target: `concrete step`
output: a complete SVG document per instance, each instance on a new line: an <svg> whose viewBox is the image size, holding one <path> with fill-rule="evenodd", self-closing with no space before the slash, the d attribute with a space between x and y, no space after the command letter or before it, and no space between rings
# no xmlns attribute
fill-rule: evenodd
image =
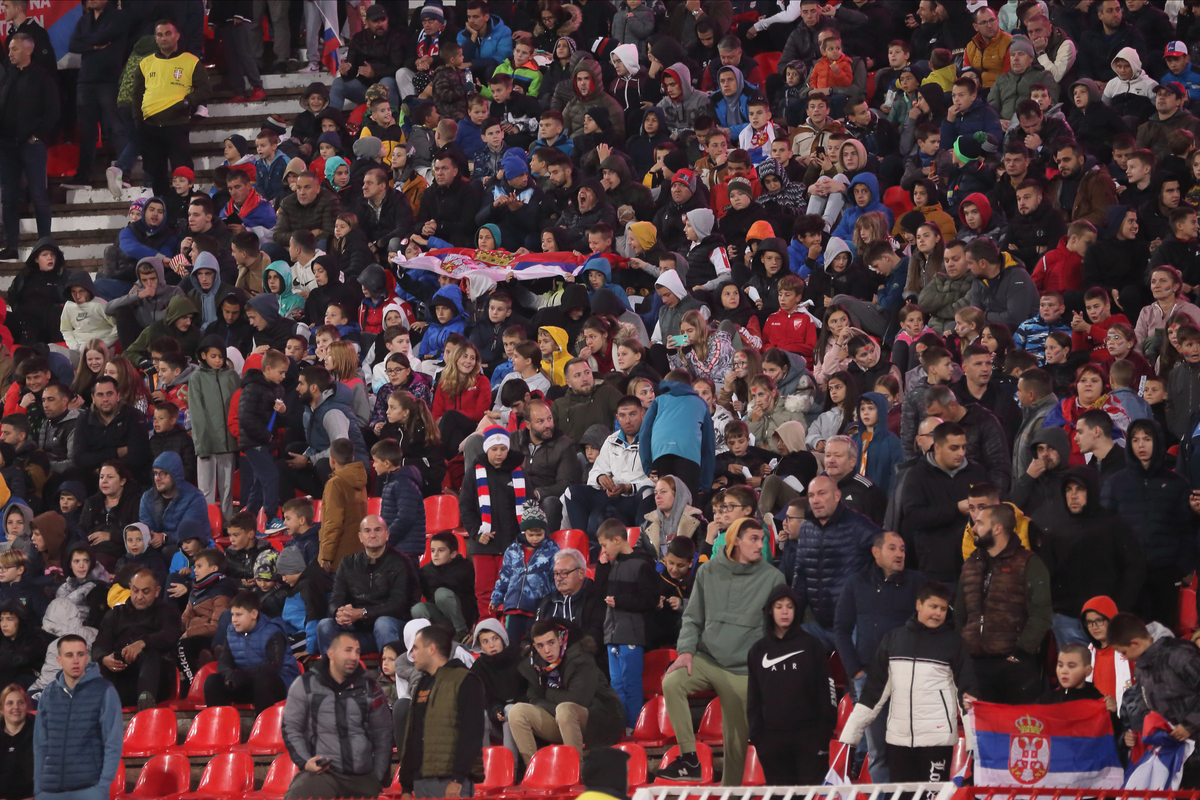
<svg viewBox="0 0 1200 800"><path fill-rule="evenodd" d="M103 214L93 213L85 215L66 217L56 215L54 227L56 239L63 233L68 233L92 231L101 231L113 235L127 224L127 217L124 213L114 214ZM36 235L36 220L32 218L21 219L20 228L22 235L31 234Z"/></svg>

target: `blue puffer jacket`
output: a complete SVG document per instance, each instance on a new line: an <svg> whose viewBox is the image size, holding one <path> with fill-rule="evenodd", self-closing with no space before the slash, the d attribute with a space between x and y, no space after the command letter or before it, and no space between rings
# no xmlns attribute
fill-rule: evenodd
<svg viewBox="0 0 1200 800"><path fill-rule="evenodd" d="M419 359L439 358L451 333L466 335L466 327L470 319L464 309L461 289L454 285L446 285L437 290L428 304L431 320L421 340L418 353ZM448 323L438 323L435 308L440 305L449 307L456 313Z"/></svg>
<svg viewBox="0 0 1200 800"><path fill-rule="evenodd" d="M894 213L881 202L878 181L875 175L864 171L852 179L846 191L846 203L838 225L832 233L832 237L841 238L851 249L854 254L854 227L859 218L871 211L882 211L887 218L889 228L894 224ZM871 191L871 199L866 206L859 207L853 198L854 187L860 184L865 186Z"/></svg>
<svg viewBox="0 0 1200 800"><path fill-rule="evenodd" d="M354 445L355 459L368 466L368 451L352 407L353 401L353 392L345 383L336 382L323 394L321 402L316 409L306 407L303 412L303 419L308 447L305 453L312 461L327 457L331 442L329 433L324 424L324 416L332 411L340 411L349 422L347 436Z"/></svg>
<svg viewBox="0 0 1200 800"><path fill-rule="evenodd" d="M164 470L172 475L178 491L177 495L168 501L153 487L142 495L139 512L139 521L148 527L151 532L165 533L171 542L178 544L177 533L181 522L189 519L194 520L208 529L209 525L206 497L200 490L185 480L182 461L178 453L168 451L159 455L153 462L153 469Z"/></svg>
<svg viewBox="0 0 1200 800"><path fill-rule="evenodd" d="M101 678L98 663L90 663L72 691L67 689L61 672L42 693L34 727L34 780L35 794L67 792L96 788L107 798L108 788L115 777L122 753L123 725L120 699L113 685Z"/></svg>
<svg viewBox="0 0 1200 800"><path fill-rule="evenodd" d="M388 475L380 476L384 483L381 494L381 515L389 531L388 545L403 553L419 557L424 554L426 534L426 519L421 489L423 481L417 466L407 465Z"/></svg>
<svg viewBox="0 0 1200 800"><path fill-rule="evenodd" d="M1119 514L1134 530L1146 555L1146 564L1149 569L1175 569L1179 575L1186 575L1196 567L1196 540L1195 523L1189 507L1190 487L1187 480L1167 465L1168 454L1161 428L1154 420L1139 420L1130 424L1126 439L1131 441L1138 432L1149 433L1154 443L1148 469L1137 458L1127 457L1127 467L1104 482L1101 495L1104 507Z"/></svg>
<svg viewBox="0 0 1200 800"><path fill-rule="evenodd" d="M715 462L715 436L711 416L706 405L691 386L673 381L662 381L659 386L659 395L652 404L644 419L639 440L642 465L647 475L652 471L654 459L666 455L676 455L700 464L701 470L699 486L707 487L712 485Z"/></svg>
<svg viewBox="0 0 1200 800"><path fill-rule="evenodd" d="M474 73L483 74L488 71L486 67L494 68L512 55L514 49L511 29L495 14L490 15L488 28L478 42L473 42L466 28L457 34L457 41L462 49L464 61L471 63Z"/></svg>
<svg viewBox="0 0 1200 800"><path fill-rule="evenodd" d="M231 622L227 629L227 644L237 670L252 671L267 661L266 654L269 640L275 635L284 636L284 659L278 673L286 686L290 686L292 682L299 674L299 666L286 642L286 632L280 621L260 613L258 620L254 628L245 633L237 632Z"/></svg>
<svg viewBox="0 0 1200 800"><path fill-rule="evenodd" d="M872 563L871 547L874 539L882 530L869 519L840 503L833 515L823 525L814 519L805 519L799 531L795 573L791 578L791 585L806 606L811 608L818 623L827 630L833 630L837 603L844 584L852 574L865 568ZM796 608L797 619L803 614L804 608Z"/></svg>
<svg viewBox="0 0 1200 800"><path fill-rule="evenodd" d="M554 559L559 550L558 545L546 536L527 560L524 553L525 537L523 531L516 541L508 547L504 553L500 575L490 600L491 604L507 611L518 610L534 614L543 600L554 591L553 570Z"/></svg>
<svg viewBox="0 0 1200 800"><path fill-rule="evenodd" d="M864 452L862 428L852 436L861 458L866 458L866 477L882 490L885 494L890 495L890 487L895 467L906 460L900 438L887 429L887 422L889 406L885 396L877 392L868 392L862 395L861 402L872 402L878 411L877 423L871 440ZM856 418L861 422L861 414L856 412Z"/></svg>

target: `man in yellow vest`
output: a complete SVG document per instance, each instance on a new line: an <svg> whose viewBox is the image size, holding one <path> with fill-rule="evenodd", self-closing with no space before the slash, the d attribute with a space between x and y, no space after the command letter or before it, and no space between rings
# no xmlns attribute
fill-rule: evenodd
<svg viewBox="0 0 1200 800"><path fill-rule="evenodd" d="M142 146L143 168L150 175L155 196L166 197L169 190L173 170L179 167L193 168L189 140L192 114L212 96L208 73L196 56L179 48L180 30L174 22L164 19L156 25L154 35L159 51L142 61L134 77L132 110Z"/></svg>

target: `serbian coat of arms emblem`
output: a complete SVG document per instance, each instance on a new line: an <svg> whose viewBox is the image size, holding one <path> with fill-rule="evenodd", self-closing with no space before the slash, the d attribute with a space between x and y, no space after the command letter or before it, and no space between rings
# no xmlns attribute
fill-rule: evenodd
<svg viewBox="0 0 1200 800"><path fill-rule="evenodd" d="M1035 784L1045 777L1049 770L1050 756L1050 738L1041 736L1043 723L1027 714L1016 720L1015 725L1018 732L1010 737L1009 763L1007 768L1018 783L1025 785Z"/></svg>
<svg viewBox="0 0 1200 800"><path fill-rule="evenodd" d="M174 79L178 80L182 79L183 75L183 69L175 69L173 72Z"/></svg>

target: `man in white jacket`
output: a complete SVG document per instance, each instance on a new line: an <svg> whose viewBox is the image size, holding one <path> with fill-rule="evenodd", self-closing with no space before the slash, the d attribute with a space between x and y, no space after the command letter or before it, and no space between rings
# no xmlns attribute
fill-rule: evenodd
<svg viewBox="0 0 1200 800"><path fill-rule="evenodd" d="M572 526L586 531L593 541L601 521L614 515L631 528L640 519L639 507L654 485L645 473L640 459L638 438L646 411L637 399L627 396L618 403L616 417L620 429L605 440L589 474L587 483L570 486L564 496L565 510Z"/></svg>

